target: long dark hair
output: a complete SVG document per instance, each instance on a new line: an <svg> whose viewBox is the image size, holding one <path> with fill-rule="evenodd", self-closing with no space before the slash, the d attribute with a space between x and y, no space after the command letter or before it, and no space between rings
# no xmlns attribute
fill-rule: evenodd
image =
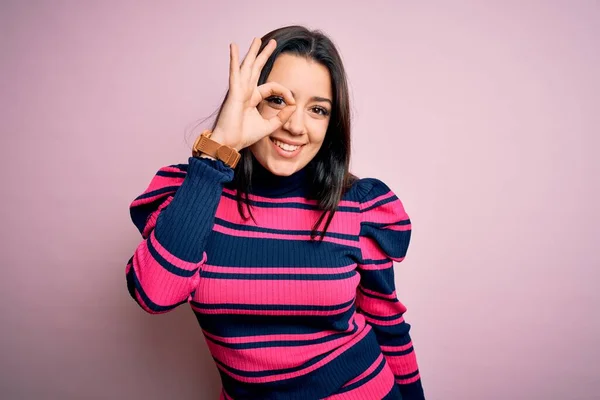
<svg viewBox="0 0 600 400"><path fill-rule="evenodd" d="M257 85L264 84L273 67L276 58L281 54L286 53L310 59L326 67L330 74L332 86L333 102L330 120L322 146L308 166L312 176L312 198L317 200L317 206L323 212L315 223L311 233L311 241L319 234L322 241L343 195L358 178L349 172L351 149L351 124L348 86L345 72L341 58L332 40L319 30L310 30L302 26L288 26L271 31L262 37L261 51L271 39L275 39L278 45L263 68ZM245 220L251 217L255 222L248 197L252 181L253 156L248 147L240 151L241 157L234 174L233 186L237 191L237 203L240 216ZM227 94L219 109L212 127L214 130L227 97ZM325 227L321 230L318 229L326 216ZM249 217L244 214L243 205L248 209Z"/></svg>

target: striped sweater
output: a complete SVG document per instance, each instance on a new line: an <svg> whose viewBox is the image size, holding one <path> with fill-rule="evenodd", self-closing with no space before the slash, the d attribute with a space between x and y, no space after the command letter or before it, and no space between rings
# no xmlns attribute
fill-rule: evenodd
<svg viewBox="0 0 600 400"><path fill-rule="evenodd" d="M335 400L424 399L419 372L409 332L410 325L404 321L405 306L398 300L395 290L393 263L404 259L410 239L411 224L400 200L382 181L371 178L359 179L344 195L322 242L310 241L310 231L321 212L308 194L307 167L287 177L275 176L258 164L250 197L254 219L243 220L238 211L232 181L234 171L218 160L190 158L189 163L167 166L158 171L145 191L130 206L131 217L143 238L126 267L127 286L133 299L148 313L165 313L183 303L189 303L197 319L222 381L221 399L328 399Z"/></svg>

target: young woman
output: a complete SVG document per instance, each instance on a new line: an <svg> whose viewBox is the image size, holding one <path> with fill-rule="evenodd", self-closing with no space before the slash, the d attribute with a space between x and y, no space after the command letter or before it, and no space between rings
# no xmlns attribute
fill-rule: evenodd
<svg viewBox="0 0 600 400"><path fill-rule="evenodd" d="M229 90L211 130L199 137L188 163L160 168L144 193L131 203L131 217L144 238L125 268L130 294L146 312L161 314L189 301L223 381L222 399L424 399L408 324L402 319L406 309L396 296L392 262L404 259L409 243L412 226L400 200L383 182L374 178L359 179L349 173L350 125L348 90L341 58L331 40L323 34L296 25L276 30L254 41L240 66L236 44L230 46Z"/></svg>

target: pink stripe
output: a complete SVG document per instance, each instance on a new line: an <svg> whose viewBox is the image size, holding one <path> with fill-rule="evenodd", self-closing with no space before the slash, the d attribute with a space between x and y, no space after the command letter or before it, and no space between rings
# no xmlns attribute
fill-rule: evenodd
<svg viewBox="0 0 600 400"><path fill-rule="evenodd" d="M189 297L193 287L197 286L199 279L199 274L195 274L191 277L186 278L173 274L162 267L153 257L148 251L147 242L145 239L135 251L133 261L133 266L141 286L146 294L152 302L162 306L167 306L175 304Z"/></svg>
<svg viewBox="0 0 600 400"><path fill-rule="evenodd" d="M299 341L306 340L306 341L324 338L332 335L336 335L342 333L350 333L354 328L353 323L355 319L354 318L355 313L349 320L349 325L347 329L343 331L325 331L309 334L280 334L264 335L235 337L226 337L215 335L203 330L204 335L214 340L217 340L229 344L255 343L269 341ZM362 325L357 323L360 331L364 326L364 320Z"/></svg>
<svg viewBox="0 0 600 400"><path fill-rule="evenodd" d="M365 319L369 324L377 326L390 326L399 324L404 322L404 318L402 316L398 318L391 320L387 321L383 321L371 318L370 317L365 315Z"/></svg>
<svg viewBox="0 0 600 400"><path fill-rule="evenodd" d="M250 200L258 201L268 203L278 204L285 203L296 203L314 205L318 204L316 200L308 200L302 197L271 198L254 195L252 193L248 196ZM359 206L358 202L343 200L339 202L339 206L350 207L357 207ZM224 188L222 192L235 196L237 191L232 189ZM259 208L256 205L255 208Z"/></svg>
<svg viewBox="0 0 600 400"><path fill-rule="evenodd" d="M396 379L396 382L401 385L403 385L413 383L420 379L420 374L417 374L417 375L411 378L407 379Z"/></svg>
<svg viewBox="0 0 600 400"><path fill-rule="evenodd" d="M265 383L294 378L305 375L313 371L330 362L361 340L370 332L370 328L366 328L351 340L339 347L333 352L318 362L308 367L295 372L269 375L270 376L258 377L248 377L239 375L226 370L219 364L216 366L228 375L242 382L251 383ZM249 366L256 368L256 362L260 363L261 359L258 355L258 359L253 361ZM266 369L270 369L273 367L269 362ZM304 355L301 360L306 360L306 355ZM283 354L277 349L273 350L277 350L278 354ZM228 365L231 365L228 358ZM287 348L286 350L286 358L287 356ZM303 349L304 347L299 348Z"/></svg>
<svg viewBox="0 0 600 400"><path fill-rule="evenodd" d="M406 225L394 225L386 226L384 229L392 231L408 231L412 229L411 223Z"/></svg>
<svg viewBox="0 0 600 400"><path fill-rule="evenodd" d="M369 237L364 236L360 236L359 241L362 252L363 259L367 259L380 260L387 259L399 262L402 261L406 257L391 257L385 253L375 240ZM374 269L368 266L367 265L364 269ZM381 266L377 266L374 268L378 268Z"/></svg>
<svg viewBox="0 0 600 400"><path fill-rule="evenodd" d="M376 295L376 296L385 298L390 299L396 299L397 293L396 295L396 291L395 291L390 294L384 294L365 288L361 285L361 290L368 294Z"/></svg>
<svg viewBox="0 0 600 400"><path fill-rule="evenodd" d="M412 351L406 355L398 356L392 356L386 355L386 359L390 366L391 370L396 377L409 375L413 373L418 370L418 367L415 353L416 352ZM411 383L417 381L420 377L420 373L415 376L410 378L404 379L396 378L396 381L400 384L406 384Z"/></svg>
<svg viewBox="0 0 600 400"><path fill-rule="evenodd" d="M361 210L363 210L368 208L374 204L378 202L389 198L395 195L392 191L388 191L388 192L379 196L360 205Z"/></svg>
<svg viewBox="0 0 600 400"><path fill-rule="evenodd" d="M413 346L412 342L408 342L410 343L404 345L398 346L389 346L382 345L380 346L383 352L384 351L388 352L399 351L403 351L408 349L412 347Z"/></svg>
<svg viewBox="0 0 600 400"><path fill-rule="evenodd" d="M400 221L405 221L409 219L400 201L398 200L382 205L362 213L362 219L364 222L385 223L392 224L396 223Z"/></svg>
<svg viewBox="0 0 600 400"><path fill-rule="evenodd" d="M222 225L215 224L213 230L214 231L229 235L236 237L243 237L265 239L280 239L287 240L310 241L310 235L298 235L278 234L259 232L238 230L221 226ZM351 247L357 247L357 242L349 240L334 238L327 236L322 240L325 242L335 243Z"/></svg>
<svg viewBox="0 0 600 400"><path fill-rule="evenodd" d="M155 236L155 232L153 230L150 235L150 239L151 243L157 252L170 263L177 267L182 269L191 271L196 269L206 261L206 254L204 254L204 258L201 262L197 263L188 262L180 259L173 255L161 245Z"/></svg>
<svg viewBox="0 0 600 400"><path fill-rule="evenodd" d="M405 313L407 309L401 302L397 302L391 303L387 301L383 300L374 299L369 297L364 296L360 296L357 302L360 306L360 308L366 311L367 313L382 317Z"/></svg>
<svg viewBox="0 0 600 400"><path fill-rule="evenodd" d="M202 267L202 271L206 272L229 273L254 274L285 274L289 275L304 274L318 275L337 274L349 272L355 270L358 264L354 264L344 267L335 268L323 266L307 268L291 267L292 268L274 267L235 267L219 266L206 264Z"/></svg>
<svg viewBox="0 0 600 400"><path fill-rule="evenodd" d="M360 276L357 272L352 276L346 278L333 280L294 280L214 278L203 276L204 268L200 274L201 278L193 301L203 304L216 304L223 303L232 304L275 305L305 305L309 306L316 305L338 305L352 300L356 295L356 288L360 280ZM333 311L334 314L341 311Z"/></svg>
<svg viewBox="0 0 600 400"><path fill-rule="evenodd" d="M258 225L263 228L283 230L312 230L313 225L318 219L322 212L313 210L286 208L274 208L254 207L252 211ZM359 227L360 213L350 213L339 211L335 213L330 225L327 232L342 234L359 235ZM253 220L244 221L238 212L236 200L226 197L222 197L216 212L217 217L232 223L244 225L255 225ZM323 227L324 223L320 226Z"/></svg>

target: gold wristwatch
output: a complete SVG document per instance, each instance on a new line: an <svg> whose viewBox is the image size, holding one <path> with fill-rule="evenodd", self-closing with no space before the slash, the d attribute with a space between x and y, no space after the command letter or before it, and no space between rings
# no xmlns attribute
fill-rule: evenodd
<svg viewBox="0 0 600 400"><path fill-rule="evenodd" d="M226 165L232 168L235 168L240 158L239 152L230 146L223 145L211 139L212 131L206 129L196 140L193 146L192 153L193 157L199 157L202 153L213 157L222 161Z"/></svg>

